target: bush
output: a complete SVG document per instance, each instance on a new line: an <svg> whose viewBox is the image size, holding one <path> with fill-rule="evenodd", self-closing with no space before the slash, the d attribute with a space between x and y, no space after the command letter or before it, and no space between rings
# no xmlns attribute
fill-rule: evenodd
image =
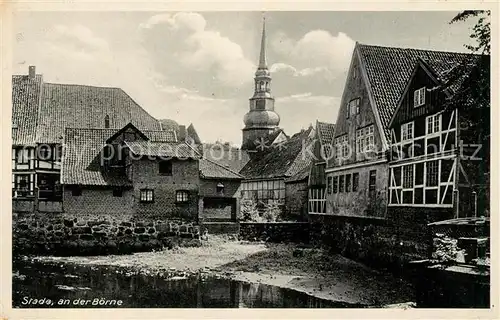
<svg viewBox="0 0 500 320"><path fill-rule="evenodd" d="M432 254L432 258L438 260L439 262L446 263L452 262L457 260L458 255L461 251L458 246L458 241L443 234L437 233L433 240L433 247L434 249Z"/></svg>

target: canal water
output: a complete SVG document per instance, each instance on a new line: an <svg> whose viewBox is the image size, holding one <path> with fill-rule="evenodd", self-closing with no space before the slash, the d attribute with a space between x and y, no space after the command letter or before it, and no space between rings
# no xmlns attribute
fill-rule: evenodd
<svg viewBox="0 0 500 320"><path fill-rule="evenodd" d="M170 277L166 278L164 274L147 274L134 272L122 268L101 266L85 266L66 264L51 264L36 262L23 261L13 263L13 308L168 308L354 308L363 306L320 299L298 291L257 283L241 282L206 274Z"/></svg>

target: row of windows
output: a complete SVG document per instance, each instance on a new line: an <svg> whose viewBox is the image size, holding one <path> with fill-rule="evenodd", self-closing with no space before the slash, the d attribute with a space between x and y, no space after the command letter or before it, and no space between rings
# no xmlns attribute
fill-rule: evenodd
<svg viewBox="0 0 500 320"><path fill-rule="evenodd" d="M154 202L154 189L140 189L140 202L149 203ZM180 203L184 203L189 201L189 192L184 190L177 190L176 193L176 202ZM75 186L71 189L72 193L72 196L82 196L82 187ZM123 197L123 189L119 188L115 188L113 191L113 197Z"/></svg>
<svg viewBox="0 0 500 320"><path fill-rule="evenodd" d="M452 204L452 194L453 190L455 165L453 159L441 159L414 163L402 166L394 167L390 169L390 204L435 204L448 205Z"/></svg>
<svg viewBox="0 0 500 320"><path fill-rule="evenodd" d="M283 180L269 180L267 181L262 181L246 182L242 183L242 190L246 191L247 190L283 190L285 189L285 185Z"/></svg>
<svg viewBox="0 0 500 320"><path fill-rule="evenodd" d="M333 194L347 192L357 192L359 188L359 181L360 173L356 172L352 173L334 176L328 176L327 181L327 194ZM374 191L376 188L376 170L369 171L368 185L369 191Z"/></svg>
<svg viewBox="0 0 500 320"><path fill-rule="evenodd" d="M426 117L426 135L429 135L438 133L443 130L441 130L441 114L437 114ZM414 123L413 121L401 125L401 140L402 142L414 139Z"/></svg>

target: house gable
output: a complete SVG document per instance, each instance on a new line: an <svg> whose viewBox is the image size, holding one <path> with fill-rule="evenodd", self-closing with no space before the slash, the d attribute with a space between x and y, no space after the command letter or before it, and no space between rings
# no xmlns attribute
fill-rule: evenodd
<svg viewBox="0 0 500 320"><path fill-rule="evenodd" d="M411 77L408 81L407 85L389 125L391 129L395 126L405 123L419 117L436 112L441 109L444 96L444 94L440 88L441 84L434 72L423 61L419 61L415 67ZM414 106L414 100L417 90L421 89L424 88L423 104L418 106Z"/></svg>
<svg viewBox="0 0 500 320"><path fill-rule="evenodd" d="M110 144L119 144L125 141L148 141L149 139L147 136L131 123L128 123L127 125L118 131L109 138L108 138L106 142Z"/></svg>
<svg viewBox="0 0 500 320"><path fill-rule="evenodd" d="M344 158L342 162L343 165L351 164L357 162L356 157L356 134L357 130L366 128L373 126L374 145L377 151L381 151L385 149L383 131L380 127L380 121L377 120L377 115L370 96L369 83L363 67L363 61L361 60L356 48L352 56L351 65L349 70L337 119L335 125L333 144L334 148L336 139L347 135L347 141L350 151L350 157ZM359 98L358 107L352 109L356 112L351 112L350 102L355 100ZM339 164L334 156L328 163L328 168ZM337 148L333 151L336 152Z"/></svg>

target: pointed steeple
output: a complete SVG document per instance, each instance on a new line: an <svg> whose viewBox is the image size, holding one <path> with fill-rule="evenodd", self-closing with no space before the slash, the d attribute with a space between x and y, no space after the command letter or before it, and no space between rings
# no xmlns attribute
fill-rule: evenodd
<svg viewBox="0 0 500 320"><path fill-rule="evenodd" d="M260 53L259 64L258 68L261 69L267 69L266 49L266 38L265 21L265 17L264 15L263 20L262 36L261 41L261 48Z"/></svg>

